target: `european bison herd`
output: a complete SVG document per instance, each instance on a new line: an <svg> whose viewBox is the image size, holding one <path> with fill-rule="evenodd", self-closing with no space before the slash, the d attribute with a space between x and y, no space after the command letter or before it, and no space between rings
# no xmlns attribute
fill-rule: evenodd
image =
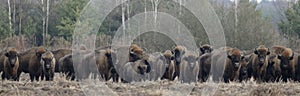
<svg viewBox="0 0 300 96"><path fill-rule="evenodd" d="M42 46L30 48L30 49L20 53L16 48L12 47L7 48L0 53L0 69L2 80L12 80L19 81L21 73L29 73L30 79L32 82L41 80L52 81L54 78L54 73L58 73L66 75L66 79L73 80L80 80L88 78L92 73L95 79L101 79L107 81L111 79L115 82L127 82L149 80L155 80L166 79L172 81L177 79L182 82L205 82L209 79L210 75L214 81L222 81L226 83L231 82L238 82L247 81L251 78L258 82L277 82L282 81L287 82L288 80L295 81L300 81L300 73L299 54L295 52L291 49L283 46L278 46L276 45L269 48L263 45L258 46L252 50L242 50L237 48L227 47L228 46L215 49L211 46L207 44L200 46L199 51L195 52L189 50L184 46L177 45L172 49L163 51L165 52L148 53L136 44L131 44L126 50L124 46L117 49L112 49L111 46L90 50L86 48L74 51L73 49L65 49L49 50ZM118 52L125 52L126 54L121 58L118 57Z"/></svg>

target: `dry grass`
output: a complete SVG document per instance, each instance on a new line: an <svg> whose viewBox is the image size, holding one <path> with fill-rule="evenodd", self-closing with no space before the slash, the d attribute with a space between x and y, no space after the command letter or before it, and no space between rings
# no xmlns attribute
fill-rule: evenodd
<svg viewBox="0 0 300 96"><path fill-rule="evenodd" d="M262 83L258 84L252 81L240 83L232 82L228 84L222 83L214 83L210 82L190 84L180 83L176 81L173 82L165 80L157 81L153 82L153 81L138 82L128 83L114 83L110 81L105 82L97 80L88 79L80 82L72 81L65 80L63 76L56 74L54 81L48 81L30 82L28 74L22 74L21 78L19 82L13 81L1 80L0 85L0 96L40 96L44 95L49 96L80 96L84 95L95 96L130 96L185 96L189 95L194 96L204 96L208 95L221 96L228 96L226 95L235 96L272 96L294 95L296 96L300 95L300 84L291 82L285 83L281 82L277 83Z"/></svg>

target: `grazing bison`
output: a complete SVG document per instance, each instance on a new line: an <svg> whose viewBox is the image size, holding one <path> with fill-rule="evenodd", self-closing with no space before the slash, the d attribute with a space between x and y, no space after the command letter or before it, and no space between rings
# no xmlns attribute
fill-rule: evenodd
<svg viewBox="0 0 300 96"><path fill-rule="evenodd" d="M72 54L68 54L68 55L63 56L65 57L60 58L58 62L59 62L59 68L60 72L64 73L65 75L66 73L66 79L69 80L75 80L75 71L73 65Z"/></svg>
<svg viewBox="0 0 300 96"><path fill-rule="evenodd" d="M208 79L210 73L211 67L211 59L212 53L207 53L202 55L201 55L198 60L199 64L199 69L198 80L201 82L206 82Z"/></svg>
<svg viewBox="0 0 300 96"><path fill-rule="evenodd" d="M219 81L221 79L220 77L220 73L222 73L223 81L226 83L230 82L228 81L233 81L237 80L238 76L238 69L240 68L240 64L244 57L242 53L239 49L235 48L225 48L227 49L222 48L219 50L217 50L211 53L213 54L212 57L213 80L215 81ZM223 70L223 72L219 72L222 70Z"/></svg>
<svg viewBox="0 0 300 96"><path fill-rule="evenodd" d="M198 60L198 55L191 51L186 51L185 55L184 55L180 64L181 71L180 74L179 80L182 80L180 81L189 83L193 82L196 82L197 80L198 75L199 71L199 66L198 62L197 58Z"/></svg>
<svg viewBox="0 0 300 96"><path fill-rule="evenodd" d="M198 49L200 49L200 53L199 56L200 56L206 53L211 53L213 50L212 46L208 45L209 44L205 44L203 45Z"/></svg>
<svg viewBox="0 0 300 96"><path fill-rule="evenodd" d="M264 79L262 78L266 71L266 68L268 64L268 60L267 60L270 53L269 49L264 46L265 45L261 45L259 46L257 47L259 48L255 48L254 52L251 57L250 62L249 62L252 67L249 67L252 69L249 69L253 76L255 80L258 80L256 81L260 82Z"/></svg>
<svg viewBox="0 0 300 96"><path fill-rule="evenodd" d="M146 77L146 73L149 73L151 70L150 63L149 65L148 59L149 57L148 56L144 56L143 58L134 62L129 62L124 65L124 70L119 74L123 74L121 75L126 77L122 78L122 82L126 82L139 81L144 80Z"/></svg>
<svg viewBox="0 0 300 96"><path fill-rule="evenodd" d="M54 77L55 68L56 62L55 58L52 52L50 51L45 52L44 54L42 54L40 62L43 70L43 73L46 79L46 81L53 81Z"/></svg>
<svg viewBox="0 0 300 96"><path fill-rule="evenodd" d="M4 66L4 71L2 75L3 75L2 78L3 79L12 79L16 81L17 80L19 80L18 74L17 76L19 66L18 55L17 49L13 47L10 47L10 49L9 47L5 53L4 64L3 68Z"/></svg>
<svg viewBox="0 0 300 96"><path fill-rule="evenodd" d="M292 80L297 78L295 78L296 71L295 67L297 66L298 60L298 54L292 51L292 49L281 46L273 46L272 48L274 51L276 55L277 53L277 57L280 61L280 67L283 81L286 82L288 78Z"/></svg>
<svg viewBox="0 0 300 96"><path fill-rule="evenodd" d="M177 45L179 46L176 46L173 50L174 57L175 61L174 60L175 66L175 71L173 76L172 79L173 80L177 77L179 77L180 73L180 65L182 58L182 57L185 53L186 49L184 46Z"/></svg>
<svg viewBox="0 0 300 96"><path fill-rule="evenodd" d="M174 57L171 51L170 50L166 50L163 55L165 57L167 66L166 67L166 68L163 75L161 79L166 79L171 80L174 72L174 60L173 62L174 58Z"/></svg>
<svg viewBox="0 0 300 96"><path fill-rule="evenodd" d="M35 54L33 56L32 54L29 60L29 69L28 69L31 81L32 81L33 83L34 79L38 81L39 81L39 77L41 76L42 81L43 79L44 75L43 77L42 67L40 61L43 53L44 54L47 50L43 47L38 47L36 50Z"/></svg>
<svg viewBox="0 0 300 96"><path fill-rule="evenodd" d="M55 58L55 61L60 61L58 60L63 57L64 57L64 56L72 53L72 50L70 49L56 49L58 50L53 50L51 51L53 54ZM55 72L61 72L59 70L59 66L58 62L56 62L55 65Z"/></svg>
<svg viewBox="0 0 300 96"><path fill-rule="evenodd" d="M268 65L266 69L266 71L264 75L264 80L267 82L273 82L277 81L278 82L281 76L280 61L276 55L274 54L272 55L270 55L268 61Z"/></svg>

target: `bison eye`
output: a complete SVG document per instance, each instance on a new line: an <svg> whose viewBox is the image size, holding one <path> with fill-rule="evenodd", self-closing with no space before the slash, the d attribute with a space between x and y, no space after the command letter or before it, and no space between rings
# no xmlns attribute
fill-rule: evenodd
<svg viewBox="0 0 300 96"><path fill-rule="evenodd" d="M281 56L277 56L278 60L279 59L283 58Z"/></svg>

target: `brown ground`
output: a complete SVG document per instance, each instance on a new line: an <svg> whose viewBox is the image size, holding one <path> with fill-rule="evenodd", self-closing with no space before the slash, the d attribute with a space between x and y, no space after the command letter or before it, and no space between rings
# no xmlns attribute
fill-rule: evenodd
<svg viewBox="0 0 300 96"><path fill-rule="evenodd" d="M50 82L45 81L37 82L30 82L28 74L23 74L20 82L12 81L1 80L0 85L0 96L80 96L84 95L95 96L93 95L102 96L157 96L185 96L189 95L196 96L204 96L212 94L216 96L246 96L250 95L259 96L266 96L264 95L273 96L278 96L289 95L300 96L300 83L264 83L258 84L254 82L240 83L232 83L226 84L222 83L218 84L214 83L206 83L188 84L176 82L172 82L165 80L152 82L146 81L147 82L125 83L113 83L110 81L106 82L93 80L86 80L81 82L71 81L66 80L56 74L55 80Z"/></svg>

